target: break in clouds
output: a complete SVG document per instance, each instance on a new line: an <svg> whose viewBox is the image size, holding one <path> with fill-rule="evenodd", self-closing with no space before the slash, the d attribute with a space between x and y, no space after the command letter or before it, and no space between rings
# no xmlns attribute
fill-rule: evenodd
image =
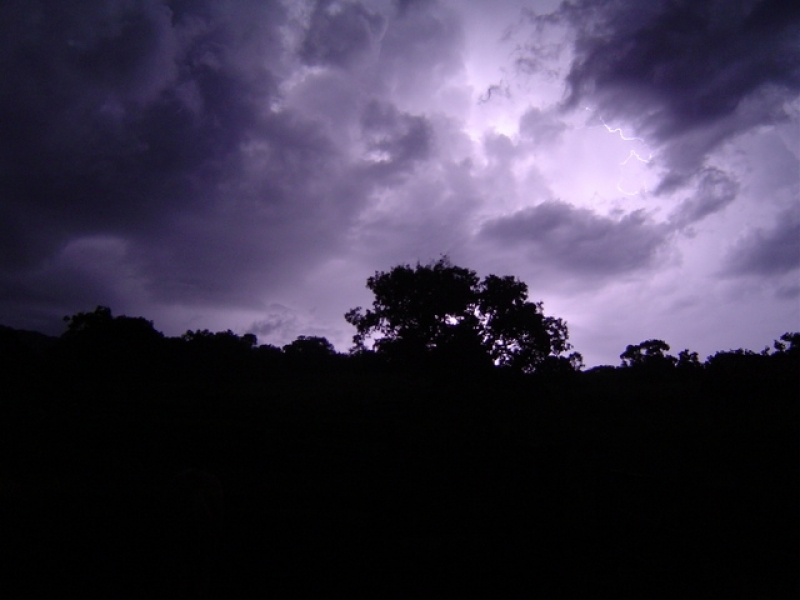
<svg viewBox="0 0 800 600"><path fill-rule="evenodd" d="M800 182L800 9L793 1L675 2L594 1L517 3L419 2L106 1L76 5L55 1L5 1L0 9L0 52L5 80L0 95L0 317L3 324L60 333L60 317L104 303L119 313L147 316L168 334L203 327L257 332L264 342L284 344L298 335L325 335L344 351L352 334L341 315L350 307L368 303L365 277L401 262L426 262L446 253L457 263L486 273L513 274L530 283L532 297L569 322L574 344L591 363L615 362L624 345L655 337L703 351L764 344L785 331L799 328ZM742 312L771 314L759 328L736 329Z"/></svg>

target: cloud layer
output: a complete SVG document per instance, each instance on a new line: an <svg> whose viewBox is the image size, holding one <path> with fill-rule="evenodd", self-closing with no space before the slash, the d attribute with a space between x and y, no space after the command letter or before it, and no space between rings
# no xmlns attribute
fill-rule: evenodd
<svg viewBox="0 0 800 600"><path fill-rule="evenodd" d="M604 1L585 0L562 5L549 19L565 23L574 33L573 57L566 79L568 87L567 106L575 107L589 101L609 119L626 119L640 134L665 145L670 174L662 183L662 188L674 187L701 165L708 153L742 130L789 119L786 103L796 100L800 87L800 6L788 0L772 0L731 3L719 0L699 3Z"/></svg>
<svg viewBox="0 0 800 600"><path fill-rule="evenodd" d="M0 7L0 58L5 66L0 108L0 317L3 323L58 333L61 316L108 303L118 312L146 315L169 334L196 327L250 329L272 343L285 344L298 335L327 335L343 350L351 334L341 315L351 306L369 303L363 282L373 271L449 253L455 261L480 270L521 276L577 328L576 348L596 362L614 360L612 348L670 333L702 350L722 339L709 333L693 342L691 322L736 286L767 291L739 295L751 310L771 311L762 332L748 331L741 344L800 326L792 307L800 265L797 209L800 166L800 11L793 2L690 3L621 1L533 2L520 13L518 3L409 2L309 0L305 2L113 0L67 7L62 1L8 1ZM599 338L588 333L609 320L580 304L588 293L624 307L633 287L661 290L664 310L635 316ZM697 306L682 328L669 327L668 306ZM686 301L700 284L710 292L706 300Z"/></svg>

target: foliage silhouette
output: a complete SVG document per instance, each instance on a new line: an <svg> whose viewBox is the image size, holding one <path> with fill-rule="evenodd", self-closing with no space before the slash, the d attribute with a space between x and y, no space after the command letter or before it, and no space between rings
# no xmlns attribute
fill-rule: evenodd
<svg viewBox="0 0 800 600"><path fill-rule="evenodd" d="M651 339L635 345L628 345L625 350L620 356L623 367L644 368L653 370L669 368L677 365L678 359L666 353L670 350L670 346L662 340L658 339Z"/></svg>
<svg viewBox="0 0 800 600"><path fill-rule="evenodd" d="M304 359L313 361L322 360L337 355L334 347L326 338L315 336L300 336L296 339L282 348L285 356L300 360Z"/></svg>
<svg viewBox="0 0 800 600"><path fill-rule="evenodd" d="M149 386L160 379L165 365L163 361L164 336L154 328L153 323L141 317L113 316L110 307L98 306L94 311L78 313L70 317L64 317L67 328L54 347L53 357L65 382L71 382L80 387L93 387L98 394L108 393L124 394Z"/></svg>
<svg viewBox="0 0 800 600"><path fill-rule="evenodd" d="M98 306L92 313L78 313L72 316L65 316L64 320L67 325L67 331L62 335L61 339L67 342L87 347L101 348L105 351L111 350L122 351L128 348L135 352L138 348L154 344L163 338L163 334L155 330L152 322L141 317L113 316L110 307Z"/></svg>
<svg viewBox="0 0 800 600"><path fill-rule="evenodd" d="M800 352L800 333L794 332L787 332L782 335L779 340L774 341L773 347L777 353L797 356Z"/></svg>
<svg viewBox="0 0 800 600"><path fill-rule="evenodd" d="M696 372L703 367L701 362L700 362L698 353L685 349L679 352L676 363L677 368L687 372Z"/></svg>
<svg viewBox="0 0 800 600"><path fill-rule="evenodd" d="M165 338L146 320L114 316L105 307L67 319L67 332L54 342L0 329L0 348L16 353L9 362L25 379L0 379L0 537L0 558L17 576L3 582L13 597L53 597L67 591L107 597L142 597L167 590L175 595L216 597L358 595L419 595L435 586L440 596L598 596L671 597L788 596L795 577L794 556L783 551L798 537L797 433L800 420L800 333L786 333L766 352L735 350L716 353L703 363L688 349L672 359L667 343L653 339L625 349L622 366L578 370L577 356L553 351L552 335L526 325L547 323L540 307L527 301L525 285L512 278L478 278L446 263L397 271L401 284L386 307L403 325L386 331L398 339L381 342L380 331L364 329L362 352L338 355L324 338L302 336L282 349L230 332L197 331ZM440 276L454 293L470 300L467 310L437 293ZM432 301L412 290L419 269ZM401 347L408 350L413 368L396 368ZM519 336L532 352L517 357ZM538 360L531 374L519 365ZM224 520L218 506L224 489Z"/></svg>
<svg viewBox="0 0 800 600"><path fill-rule="evenodd" d="M453 265L446 256L428 265L399 265L386 272L377 272L367 280L367 286L375 296L372 309L353 308L344 317L358 331L354 336L354 352L365 352L367 341L372 341L374 350L388 356L419 360L429 355L454 353L472 357L475 362L483 355L496 365L525 373L532 373L550 357L557 357L571 349L566 323L560 319L543 315L543 304L528 301L528 289L526 284L511 276L499 277L491 274L481 281L474 271ZM566 364L580 364L580 357L576 356Z"/></svg>

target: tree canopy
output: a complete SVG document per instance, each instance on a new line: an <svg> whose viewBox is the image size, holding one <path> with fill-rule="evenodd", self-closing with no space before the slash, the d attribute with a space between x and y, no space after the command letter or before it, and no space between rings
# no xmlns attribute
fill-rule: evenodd
<svg viewBox="0 0 800 600"><path fill-rule="evenodd" d="M479 356L497 365L528 373L536 371L545 361L560 357L570 364L580 364L580 355L574 354L568 358L560 356L570 350L567 325L563 320L544 315L542 302L529 302L527 285L514 277L490 275L481 280L474 271L452 264L447 256L427 265L398 265L386 272L377 272L367 279L367 286L375 296L371 309L355 308L346 313L345 319L356 328L353 351L365 351L370 341L374 351L391 356L418 356L440 353Z"/></svg>
<svg viewBox="0 0 800 600"><path fill-rule="evenodd" d="M649 368L670 367L675 366L678 362L674 356L667 354L671 347L664 341L659 339L651 339L635 345L628 345L625 350L620 356L623 367ZM692 361L688 354L684 356L684 361Z"/></svg>

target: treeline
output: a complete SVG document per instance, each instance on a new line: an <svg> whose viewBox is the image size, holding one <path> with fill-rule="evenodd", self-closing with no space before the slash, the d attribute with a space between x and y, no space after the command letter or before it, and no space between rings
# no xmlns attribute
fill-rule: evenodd
<svg viewBox="0 0 800 600"><path fill-rule="evenodd" d="M190 330L178 337L167 337L155 329L152 322L142 317L114 316L108 307L99 306L93 311L65 317L66 331L58 338L0 326L3 379L6 393L36 394L49 392L96 394L124 398L143 393L213 393L235 388L244 393L248 386L290 385L302 387L304 378L336 378L342 386L350 377L354 388L360 386L359 377L374 384L386 377L433 382L463 379L511 380L565 385L587 379L613 386L618 381L673 381L760 382L771 380L771 386L793 384L800 370L800 333L786 333L759 352L743 349L720 351L701 361L697 353L686 349L673 356L666 341L654 339L625 347L619 366L602 366L584 370L573 354L570 360L555 360L547 355L529 373L495 360L480 360L462 348L445 352L432 349L414 356L386 343L371 350L359 346L349 353L338 353L325 337L302 336L281 348L259 343L254 334L237 335L231 331Z"/></svg>
<svg viewBox="0 0 800 600"><path fill-rule="evenodd" d="M2 328L3 370L0 409L0 527L4 541L0 556L15 574L3 585L17 598L47 597L66 591L92 597L140 597L165 588L178 597L318 597L333 593L359 597L420 595L434 587L437 597L530 597L792 597L797 588L796 550L800 421L798 336L784 335L769 352L721 351L702 362L689 352L672 357L665 343L653 339L625 349L619 367L523 371L480 361L467 368L433 347L420 355L371 350L338 355L322 338L301 338L283 348L257 344L255 336L197 331L166 338L146 319L117 316L100 308L70 317L60 339ZM224 493L224 520L203 497L184 480L197 476L216 483Z"/></svg>
<svg viewBox="0 0 800 600"><path fill-rule="evenodd" d="M171 597L407 597L433 593L438 597L796 597L800 445L800 333L786 333L762 351L725 350L703 359L687 349L674 356L663 340L648 340L622 348L619 365L586 369L569 342L567 324L527 298L527 286L512 277L478 276L443 259L428 265L402 265L367 280L376 302L345 315L356 330L352 351L338 354L325 338L302 336L282 348L260 343L254 335L199 330L168 338L143 317L114 316L107 306L65 318L66 331L58 338L0 326L0 558L16 575L2 584L15 599L65 595L136 598L169 589Z"/></svg>

